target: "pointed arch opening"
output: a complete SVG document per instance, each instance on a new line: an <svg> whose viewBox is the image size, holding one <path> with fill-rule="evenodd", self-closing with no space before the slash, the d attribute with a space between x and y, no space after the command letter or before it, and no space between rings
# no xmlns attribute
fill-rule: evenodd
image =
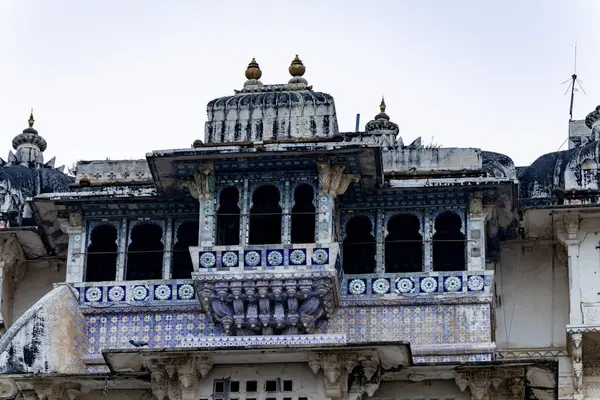
<svg viewBox="0 0 600 400"><path fill-rule="evenodd" d="M375 270L376 262L375 258L376 252L376 242L372 233L373 227L370 219L366 216L355 216L350 219L346 226L346 236L343 245L343 268L345 273L350 274L362 274L373 273Z"/></svg>
<svg viewBox="0 0 600 400"><path fill-rule="evenodd" d="M135 226L131 232L131 242L128 248L126 275L126 280L147 280L162 279L162 272L164 252L164 246L162 242L162 238L163 232L161 227L153 223L144 223Z"/></svg>
<svg viewBox="0 0 600 400"><path fill-rule="evenodd" d="M92 230L90 238L90 244L87 251L85 282L93 282L116 281L118 247L117 241L118 235L117 227L107 224L97 226Z"/></svg>
<svg viewBox="0 0 600 400"><path fill-rule="evenodd" d="M387 225L388 234L385 240L385 264L386 272L391 273L419 272L422 271L423 259L423 239L420 230L421 223L418 217L412 214L399 214L390 218Z"/></svg>
<svg viewBox="0 0 600 400"><path fill-rule="evenodd" d="M238 204L239 202L239 190L235 187L231 186L223 189L220 194L219 201L219 207L217 213L217 245L222 245L226 246L235 245L239 245L240 235L240 209Z"/></svg>
<svg viewBox="0 0 600 400"><path fill-rule="evenodd" d="M456 271L465 269L465 235L461 232L462 224L461 218L454 212L447 211L437 216L435 220L435 233L433 236L433 269L436 271Z"/></svg>
<svg viewBox="0 0 600 400"><path fill-rule="evenodd" d="M188 221L181 223L176 232L176 242L173 249L174 249L172 261L172 272L171 274L173 279L190 279L193 271L193 265L189 249L189 247L193 247L198 246L199 228L199 223L196 221Z"/></svg>
<svg viewBox="0 0 600 400"><path fill-rule="evenodd" d="M315 216L316 210L313 203L314 199L314 190L312 186L308 184L301 184L294 189L294 205L292 209L291 222L291 243L297 244L300 243L315 243Z"/></svg>
<svg viewBox="0 0 600 400"><path fill-rule="evenodd" d="M260 187L254 191L252 198L253 205L250 211L249 244L259 245L262 244L277 244L281 243L282 216L282 210L279 204L281 197L278 188L272 185L266 185Z"/></svg>

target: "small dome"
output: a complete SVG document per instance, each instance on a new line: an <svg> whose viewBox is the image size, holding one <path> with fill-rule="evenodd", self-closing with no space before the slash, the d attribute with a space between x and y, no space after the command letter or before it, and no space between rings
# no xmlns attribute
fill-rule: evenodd
<svg viewBox="0 0 600 400"><path fill-rule="evenodd" d="M18 150L21 145L28 144L33 145L39 148L39 151L42 152L47 148L47 143L43 137L39 136L38 131L32 127L35 122L32 112L28 121L29 127L23 130L22 133L18 135L13 138L12 145L15 150Z"/></svg>
<svg viewBox="0 0 600 400"><path fill-rule="evenodd" d="M598 105L595 110L590 113L586 116L585 123L587 127L591 129L594 123L600 120L600 105Z"/></svg>
<svg viewBox="0 0 600 400"><path fill-rule="evenodd" d="M399 133L399 129L398 125L390 121L390 117L385 113L386 105L383 97L380 106L380 113L375 116L374 120L368 122L365 127L365 134L393 134L395 135Z"/></svg>

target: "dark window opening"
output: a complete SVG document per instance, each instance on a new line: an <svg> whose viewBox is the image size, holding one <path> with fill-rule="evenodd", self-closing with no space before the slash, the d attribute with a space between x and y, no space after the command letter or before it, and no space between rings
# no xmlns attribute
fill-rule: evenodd
<svg viewBox="0 0 600 400"><path fill-rule="evenodd" d="M437 217L435 221L435 233L433 236L433 266L435 271L456 271L465 269L465 235L461 232L462 222L459 216L453 212L444 212Z"/></svg>
<svg viewBox="0 0 600 400"><path fill-rule="evenodd" d="M265 382L265 391L268 392L277 392L277 381L275 380L270 380Z"/></svg>
<svg viewBox="0 0 600 400"><path fill-rule="evenodd" d="M87 250L87 258L85 282L95 282L112 281L116 280L117 258L118 248L117 241L118 235L117 228L111 225L101 225L94 228L91 235L90 245Z"/></svg>
<svg viewBox="0 0 600 400"><path fill-rule="evenodd" d="M240 388L239 381L231 381L230 384L230 392L234 393L238 393Z"/></svg>
<svg viewBox="0 0 600 400"><path fill-rule="evenodd" d="M388 234L385 240L385 264L386 272L391 273L418 272L422 271L423 251L423 245L422 236L419 232L420 228L420 221L415 215L409 214L402 214L391 217L387 225Z"/></svg>
<svg viewBox="0 0 600 400"><path fill-rule="evenodd" d="M226 246L239 244L240 228L240 209L238 205L239 199L239 193L237 187L227 187L221 191L219 202L219 208L217 214L217 245L222 245Z"/></svg>
<svg viewBox="0 0 600 400"><path fill-rule="evenodd" d="M198 246L199 224L197 221L188 221L181 224L178 228L176 234L176 242L174 246L172 261L172 279L190 279L193 269L193 265L189 249L189 247Z"/></svg>
<svg viewBox="0 0 600 400"><path fill-rule="evenodd" d="M258 387L257 382L258 381L247 381L246 384L246 392L256 392Z"/></svg>
<svg viewBox="0 0 600 400"><path fill-rule="evenodd" d="M280 198L280 192L275 186L269 185L258 188L254 193L252 199L253 205L250 214L249 244L276 244L281 243L282 215L282 210L279 204Z"/></svg>
<svg viewBox="0 0 600 400"><path fill-rule="evenodd" d="M127 262L127 269L126 280L141 280L162 279L162 270L164 246L162 242L162 230L160 226L150 223L144 223L135 226L131 232L131 242L128 249Z"/></svg>
<svg viewBox="0 0 600 400"><path fill-rule="evenodd" d="M314 197L314 191L311 185L303 184L297 187L294 192L294 205L292 209L291 220L291 242L295 244L300 243L315 243L315 207L313 203Z"/></svg>
<svg viewBox="0 0 600 400"><path fill-rule="evenodd" d="M289 380L284 380L283 383L283 391L286 392L291 392L293 389L293 381Z"/></svg>
<svg viewBox="0 0 600 400"><path fill-rule="evenodd" d="M225 392L225 381L215 381L214 384L214 392L217 393L221 393Z"/></svg>
<svg viewBox="0 0 600 400"><path fill-rule="evenodd" d="M372 234L372 224L369 218L365 216L355 216L346 224L346 237L343 243L343 264L344 272L348 274L360 274L373 273L375 269L376 263L375 257L376 251L376 244L374 236Z"/></svg>

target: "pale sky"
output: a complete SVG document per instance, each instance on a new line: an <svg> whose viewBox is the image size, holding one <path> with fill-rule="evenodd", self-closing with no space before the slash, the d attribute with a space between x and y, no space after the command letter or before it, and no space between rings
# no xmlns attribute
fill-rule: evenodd
<svg viewBox="0 0 600 400"><path fill-rule="evenodd" d="M207 102L243 87L245 67L255 56L263 72L262 83L287 83L289 63L297 52L307 68L305 77L314 89L334 95L341 132L354 130L356 113L361 113L361 127L376 115L383 94L392 120L397 123L406 145L421 135L424 144L432 142L448 147L473 147L507 154L519 165L527 165L543 154L557 150L567 137L569 98L562 83L573 73L574 44L578 45L577 72L588 95L577 92L573 118L582 119L600 103L600 33L600 0L305 0L301 1L103 0L0 0L0 156L6 160L12 138L26 127L30 108L34 108L36 127L48 143L45 159L57 156L57 166L78 160L143 158L152 150L189 147L195 139L203 139Z"/></svg>

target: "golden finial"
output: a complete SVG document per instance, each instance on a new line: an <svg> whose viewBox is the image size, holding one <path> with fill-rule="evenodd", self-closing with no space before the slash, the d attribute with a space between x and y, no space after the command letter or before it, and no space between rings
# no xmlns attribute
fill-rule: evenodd
<svg viewBox="0 0 600 400"><path fill-rule="evenodd" d="M382 114L383 113L384 113L386 109L386 106L385 101L383 96L382 95L382 99L379 107Z"/></svg>
<svg viewBox="0 0 600 400"><path fill-rule="evenodd" d="M258 80L262 76L262 72L260 69L259 65L254 58L251 59L253 60L249 63L245 73L246 78L250 80L253 79Z"/></svg>
<svg viewBox="0 0 600 400"><path fill-rule="evenodd" d="M33 127L35 121L33 115L33 109L31 109L31 111L30 116L28 121L29 127Z"/></svg>
<svg viewBox="0 0 600 400"><path fill-rule="evenodd" d="M291 63L291 64L289 68L289 73L294 77L299 77L303 76L306 70L306 69L302 62L299 58L297 54Z"/></svg>

